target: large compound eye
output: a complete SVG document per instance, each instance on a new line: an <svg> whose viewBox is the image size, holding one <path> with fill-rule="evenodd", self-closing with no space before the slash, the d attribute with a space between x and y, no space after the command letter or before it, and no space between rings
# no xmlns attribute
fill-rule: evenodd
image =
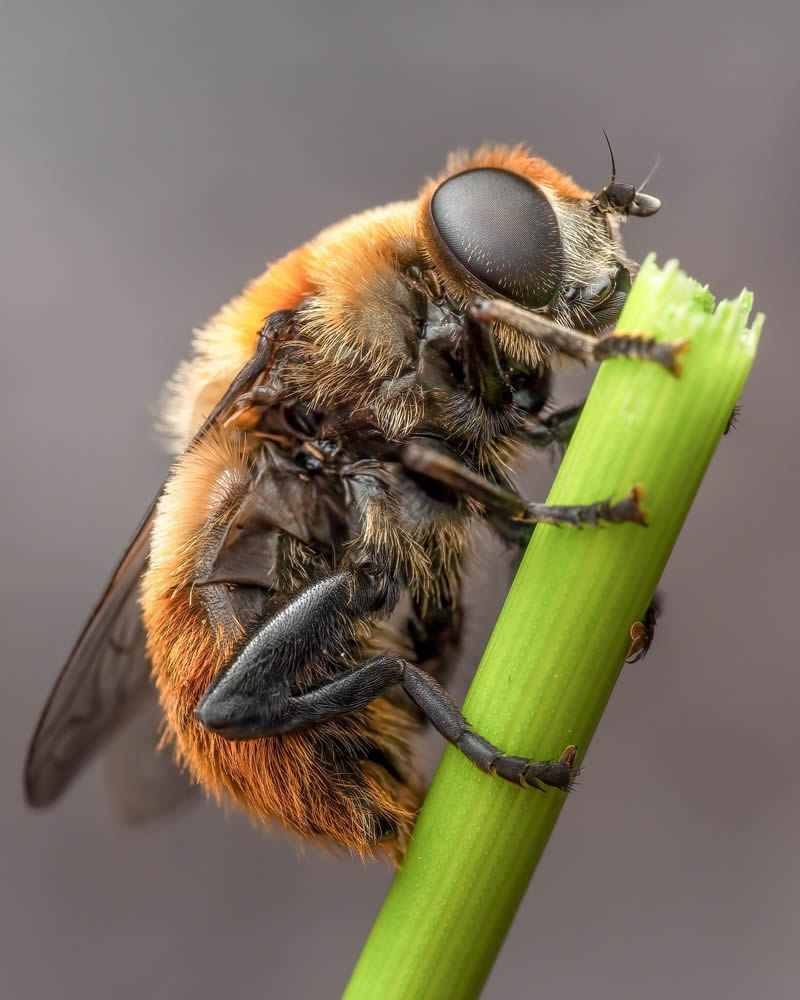
<svg viewBox="0 0 800 1000"><path fill-rule="evenodd" d="M445 247L461 266L490 289L526 307L539 308L550 302L558 291L563 273L564 254L558 222L550 203L535 185L517 174L498 168L475 168L445 180L431 198L430 210L435 229Z"/></svg>

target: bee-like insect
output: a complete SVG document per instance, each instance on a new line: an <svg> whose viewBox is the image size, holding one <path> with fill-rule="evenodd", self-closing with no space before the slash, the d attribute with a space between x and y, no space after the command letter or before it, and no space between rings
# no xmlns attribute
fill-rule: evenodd
<svg viewBox="0 0 800 1000"><path fill-rule="evenodd" d="M523 544L536 523L590 524L642 519L635 497L562 507L527 502L512 488L506 469L522 448L567 441L581 407L543 415L551 393L551 358L557 353L592 361L625 354L674 367L675 347L637 336L608 334L626 297L635 265L623 254L619 222L658 211L659 201L615 179L595 195L523 148L491 147L451 157L445 172L424 185L417 199L367 211L331 227L266 270L196 335L193 359L181 365L170 385L165 421L181 452L72 652L43 713L29 753L25 778L28 801L40 807L56 798L88 757L156 687L168 759L216 797L235 800L259 820L275 819L304 837L335 843L362 854L402 855L423 794L411 751L425 719L479 768L516 784L568 788L575 748L551 762L507 755L473 730L440 684L460 645L461 579L471 518L484 517L508 542ZM132 812L164 810L182 793L162 772L128 778Z"/></svg>

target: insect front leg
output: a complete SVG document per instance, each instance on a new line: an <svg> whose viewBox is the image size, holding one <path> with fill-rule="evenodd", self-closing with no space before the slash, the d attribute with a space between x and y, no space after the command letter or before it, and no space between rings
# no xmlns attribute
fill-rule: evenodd
<svg viewBox="0 0 800 1000"><path fill-rule="evenodd" d="M538 314L505 300L478 298L472 305L470 313L475 319L485 322L502 322L527 335L553 347L558 352L585 362L600 362L609 358L623 356L656 362L674 374L680 375L679 356L689 349L689 341L659 342L645 334L637 333L612 333L599 337L590 336L549 320Z"/></svg>
<svg viewBox="0 0 800 1000"><path fill-rule="evenodd" d="M460 340L460 358L464 373L464 383L469 392L489 406L504 406L511 403L513 394L510 384L501 366L494 338L487 325L468 314L464 316Z"/></svg>

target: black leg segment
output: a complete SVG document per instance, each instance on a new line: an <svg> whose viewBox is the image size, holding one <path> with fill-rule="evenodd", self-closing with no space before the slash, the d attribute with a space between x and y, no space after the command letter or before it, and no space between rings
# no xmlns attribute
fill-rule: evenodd
<svg viewBox="0 0 800 1000"><path fill-rule="evenodd" d="M227 418L240 397L251 390L254 382L263 374L275 345L275 341L290 327L295 314L290 310L280 310L270 314L266 319L259 333L256 350L253 356L237 374L223 396L206 419L193 438L190 447L196 446L216 423Z"/></svg>
<svg viewBox="0 0 800 1000"><path fill-rule="evenodd" d="M399 684L439 732L481 770L517 784L538 787L543 784L566 790L572 781L575 747L568 747L558 761L531 761L526 758L509 756L472 730L458 707L443 688L425 671L396 654L383 654L311 691L275 701L260 683L246 684L241 662L234 663L239 683L235 704L228 699L220 716L226 722L221 728L214 725L214 690L209 691L198 708L197 715L202 724L228 738L239 739L267 737L316 726L363 708L393 685ZM259 670L253 662L249 671Z"/></svg>
<svg viewBox="0 0 800 1000"><path fill-rule="evenodd" d="M597 338L561 325L505 300L493 299L477 299L471 309L471 315L478 320L503 322L566 355L586 362L607 360L612 357L623 356L656 362L674 374L680 375L679 356L690 348L689 342L682 340L666 343L658 342L645 334L635 333L613 333Z"/></svg>
<svg viewBox="0 0 800 1000"><path fill-rule="evenodd" d="M544 784L567 791L574 777L573 768L576 751L574 746L568 746L557 761L536 761L506 754L472 729L458 707L440 685L424 671L406 662L401 682L404 689L442 736L455 746L474 764L486 773L495 774L515 784L537 788Z"/></svg>
<svg viewBox="0 0 800 1000"><path fill-rule="evenodd" d="M639 505L641 490L635 486L628 496L614 504L610 498L587 505L554 505L529 503L511 489L491 482L455 459L430 446L414 441L404 447L401 454L402 464L417 475L443 484L462 495L471 497L485 506L490 521L502 535L504 522L532 525L537 523L583 525L597 525L600 521L618 523L630 521L641 524L646 524L645 515Z"/></svg>
<svg viewBox="0 0 800 1000"><path fill-rule="evenodd" d="M515 435L520 439L537 448L544 449L552 445L566 446L571 439L581 415L584 403L556 411L543 418L528 417Z"/></svg>
<svg viewBox="0 0 800 1000"><path fill-rule="evenodd" d="M500 364L494 338L486 325L466 314L461 337L461 363L463 367L465 385L470 392L489 406L504 406L510 404L512 397L512 389Z"/></svg>
<svg viewBox="0 0 800 1000"><path fill-rule="evenodd" d="M635 622L630 629L631 643L625 658L625 663L634 663L643 659L651 647L654 637L656 624L663 607L661 596L657 592L653 597L641 621Z"/></svg>
<svg viewBox="0 0 800 1000"><path fill-rule="evenodd" d="M265 734L264 727L285 716L290 700L290 690L300 668L311 658L322 650L333 648L349 635L353 623L381 610L391 610L397 599L398 586L380 575L362 571L345 570L324 577L301 590L287 605L267 619L251 636L227 668L219 673L206 690L195 710L196 719L207 729L232 739L254 738Z"/></svg>

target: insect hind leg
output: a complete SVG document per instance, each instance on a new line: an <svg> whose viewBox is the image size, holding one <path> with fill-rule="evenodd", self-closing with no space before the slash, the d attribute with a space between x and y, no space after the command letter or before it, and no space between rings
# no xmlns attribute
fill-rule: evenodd
<svg viewBox="0 0 800 1000"><path fill-rule="evenodd" d="M319 655L337 631L347 627L344 619L362 619L396 603L397 593L388 593L382 575L364 570L360 572L338 571L308 586L258 628L227 668L212 681L194 712L203 727L230 740L258 739L316 727L359 711L398 683L439 732L480 769L521 785L549 785L566 790L571 783L574 747L567 748L558 761L535 761L507 755L473 730L443 687L426 671L397 654L384 653L301 694L292 692L292 683L303 660Z"/></svg>
<svg viewBox="0 0 800 1000"><path fill-rule="evenodd" d="M507 754L472 729L463 714L441 685L418 667L405 662L401 684L405 690L442 736L463 753L465 757L484 772L496 775L514 784L536 788L546 785L567 791L574 777L575 746L568 746L557 761L537 761Z"/></svg>
<svg viewBox="0 0 800 1000"><path fill-rule="evenodd" d="M288 698L276 712L274 704L239 702L239 710L248 721L248 737L266 737L317 726L365 707L395 684L399 684L442 736L455 746L474 764L482 770L519 785L537 787L545 784L567 791L572 779L575 747L568 747L557 761L535 761L506 754L472 729L460 710L441 685L423 670L396 654L387 653L373 658L360 666L313 690ZM237 732L238 726L227 712L231 732ZM253 724L257 715L258 725Z"/></svg>

